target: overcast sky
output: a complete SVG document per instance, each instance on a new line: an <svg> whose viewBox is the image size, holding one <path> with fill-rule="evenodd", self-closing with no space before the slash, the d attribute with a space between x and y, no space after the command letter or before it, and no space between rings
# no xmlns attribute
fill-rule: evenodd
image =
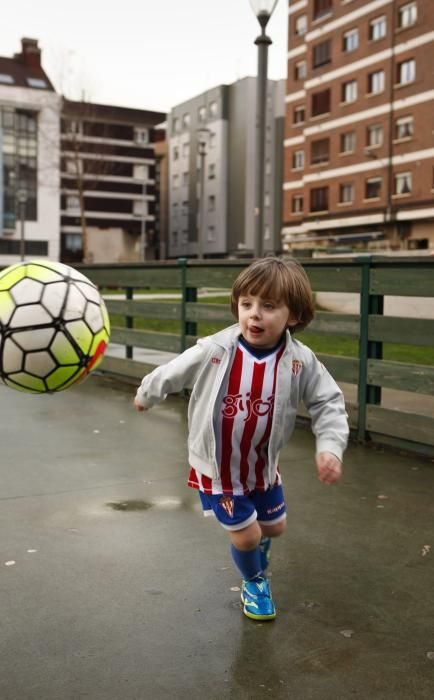
<svg viewBox="0 0 434 700"><path fill-rule="evenodd" d="M80 99L84 91L85 99L97 102L166 112L173 106L219 84L232 82L247 75L255 75L257 70L257 51L254 40L259 33L259 25L248 0L8 0L0 24L0 56L11 56L20 50L20 41L23 36L39 39L45 70L59 91L74 99ZM280 0L266 30L274 42L269 50L269 78L286 78L287 20L287 0Z"/></svg>

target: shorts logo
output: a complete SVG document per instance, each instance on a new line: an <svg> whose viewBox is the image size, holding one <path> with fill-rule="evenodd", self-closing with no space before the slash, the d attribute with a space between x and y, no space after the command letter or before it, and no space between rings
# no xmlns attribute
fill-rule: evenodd
<svg viewBox="0 0 434 700"><path fill-rule="evenodd" d="M217 357L212 357L211 359L211 363L214 364L219 364L221 363L221 359Z"/></svg>
<svg viewBox="0 0 434 700"><path fill-rule="evenodd" d="M293 376L297 376L300 372L302 368L302 363L298 360L293 360L292 363L292 372Z"/></svg>
<svg viewBox="0 0 434 700"><path fill-rule="evenodd" d="M234 499L229 496L224 496L219 500L219 504L225 511L230 518L233 518L234 506Z"/></svg>

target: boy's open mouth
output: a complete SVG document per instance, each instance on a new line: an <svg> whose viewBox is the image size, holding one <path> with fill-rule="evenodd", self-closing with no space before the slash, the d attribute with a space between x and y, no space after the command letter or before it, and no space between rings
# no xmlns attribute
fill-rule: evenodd
<svg viewBox="0 0 434 700"><path fill-rule="evenodd" d="M250 326L248 330L249 330L250 333L255 334L259 334L263 332L263 329L259 327L255 326Z"/></svg>

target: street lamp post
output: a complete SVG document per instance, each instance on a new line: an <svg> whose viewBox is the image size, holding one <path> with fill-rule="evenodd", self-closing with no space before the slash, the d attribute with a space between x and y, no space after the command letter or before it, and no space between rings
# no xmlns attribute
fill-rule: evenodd
<svg viewBox="0 0 434 700"><path fill-rule="evenodd" d="M257 101L256 157L255 229L254 252L255 257L262 257L263 253L264 219L264 193L265 171L265 140L266 122L267 76L268 46L273 42L265 33L266 26L279 0L249 0L261 28L261 34L256 38L255 43L258 47Z"/></svg>
<svg viewBox="0 0 434 700"><path fill-rule="evenodd" d="M28 197L26 188L20 188L17 192L17 200L19 205L20 223L20 257L21 261L25 261L25 223L26 205Z"/></svg>
<svg viewBox="0 0 434 700"><path fill-rule="evenodd" d="M203 260L204 256L205 226L205 161L207 153L207 148L210 134L210 130L206 128L202 128L197 131L198 145L198 153L200 160L200 193L199 214L198 237L198 244L197 251L199 260Z"/></svg>

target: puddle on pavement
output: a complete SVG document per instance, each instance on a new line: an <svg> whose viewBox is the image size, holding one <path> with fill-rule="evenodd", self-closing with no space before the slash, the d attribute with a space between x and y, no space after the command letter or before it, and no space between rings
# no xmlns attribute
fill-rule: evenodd
<svg viewBox="0 0 434 700"><path fill-rule="evenodd" d="M135 511L133 512L143 511L147 510L153 506L153 504L145 501L139 500L127 500L129 501L113 502L107 503L106 505L114 510L119 511Z"/></svg>
<svg viewBox="0 0 434 700"><path fill-rule="evenodd" d="M196 511L201 509L198 502L190 500L183 500L179 498L161 498L150 502L136 499L128 500L124 500L117 502L109 502L104 505L109 508L116 511L125 512L142 512L151 509L151 508L159 510L175 510L179 509L192 510Z"/></svg>

